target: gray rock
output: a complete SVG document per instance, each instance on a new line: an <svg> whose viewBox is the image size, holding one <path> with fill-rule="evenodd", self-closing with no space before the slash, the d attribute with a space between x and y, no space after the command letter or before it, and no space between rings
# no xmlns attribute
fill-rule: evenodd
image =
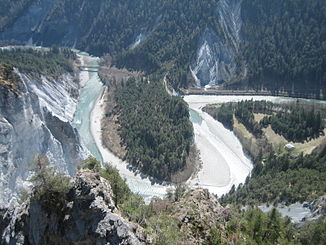
<svg viewBox="0 0 326 245"><path fill-rule="evenodd" d="M39 154L48 158L51 165L56 167L59 171L73 176L77 165L86 157L87 151L82 145L78 134L71 124L77 104L76 92L78 94L79 85L76 81L74 76L67 74L62 76L56 80L43 77L41 81L37 81L31 77L21 73L17 70L14 71L20 76L20 81L16 82L20 93L16 93L5 87L0 85L0 199L0 208L8 206L11 199L19 193L22 187L29 185L26 181L30 177L32 168L31 164Z"/></svg>
<svg viewBox="0 0 326 245"><path fill-rule="evenodd" d="M53 210L45 210L39 202L28 200L22 205L13 206L8 209L2 219L7 221L7 225L3 231L1 231L0 243L5 245L18 244L30 244L35 245L52 244L56 245L67 244L128 244L132 245L141 244L140 240L136 234L138 227L122 218L112 199L112 191L108 182L97 174L89 170L81 170L73 180L73 186L70 192L69 199L60 212Z"/></svg>

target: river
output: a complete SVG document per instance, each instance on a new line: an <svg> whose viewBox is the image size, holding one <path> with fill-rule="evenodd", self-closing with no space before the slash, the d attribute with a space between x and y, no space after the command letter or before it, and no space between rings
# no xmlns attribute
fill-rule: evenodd
<svg viewBox="0 0 326 245"><path fill-rule="evenodd" d="M300 223L303 219L310 218L311 218L312 214L311 210L307 207L304 207L304 205L299 203L295 203L288 206L286 206L280 205L275 208L281 213L282 217L286 217L287 216L291 218L293 223ZM272 210L273 206L262 205L257 207L263 211L264 212L268 212Z"/></svg>
<svg viewBox="0 0 326 245"><path fill-rule="evenodd" d="M98 76L97 72L93 72L81 71L80 77L81 75L82 87L80 93L80 98L78 104L77 109L74 116L73 125L78 131L86 148L90 151L92 155L102 162L103 160L102 156L97 147L94 139L90 130L90 116L93 109L96 101L99 95L103 89L103 86ZM79 53L80 59L82 61L82 65L93 66L98 65L99 58L91 57L86 53Z"/></svg>

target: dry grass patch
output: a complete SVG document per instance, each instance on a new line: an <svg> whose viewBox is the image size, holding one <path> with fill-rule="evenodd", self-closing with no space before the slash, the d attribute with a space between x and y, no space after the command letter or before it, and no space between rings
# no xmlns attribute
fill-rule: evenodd
<svg viewBox="0 0 326 245"><path fill-rule="evenodd" d="M258 113L254 113L254 119L258 124L265 116L269 116L266 114Z"/></svg>
<svg viewBox="0 0 326 245"><path fill-rule="evenodd" d="M309 141L305 141L304 143L296 143L287 141L283 136L276 134L273 130L270 125L265 129L263 129L263 131L269 142L270 143L272 144L274 149L278 149L280 146L282 147L288 143L289 143L293 144L296 148L294 153L301 153L301 152L306 155L307 154L311 154L315 148L319 146L322 142L326 140L326 129L324 129L324 135L319 137L320 138L313 139Z"/></svg>

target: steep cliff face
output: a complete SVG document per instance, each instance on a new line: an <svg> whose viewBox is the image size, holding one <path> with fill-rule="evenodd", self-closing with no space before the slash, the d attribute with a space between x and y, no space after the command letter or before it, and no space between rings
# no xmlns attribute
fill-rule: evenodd
<svg viewBox="0 0 326 245"><path fill-rule="evenodd" d="M49 159L50 164L56 166L59 171L72 175L75 174L75 169L80 160L85 157L86 151L81 145L78 133L71 125L70 122L76 109L78 94L78 83L73 76L68 74L61 76L58 80L48 79L43 76L40 82L16 70L15 73L19 75L20 81L16 84L18 87L18 92L11 90L6 86L0 86L0 207L8 205L11 198L16 195L29 177L31 173L31 164L39 154L45 156Z"/></svg>
<svg viewBox="0 0 326 245"><path fill-rule="evenodd" d="M204 32L199 42L199 48L196 59L191 67L192 73L197 83L197 87L212 86L218 86L226 82L233 81L240 74L236 72L240 65L235 62L239 51L240 40L240 33L242 24L241 15L241 1L231 0L220 0L217 5L218 27L218 33L208 27ZM241 71L242 75L246 71Z"/></svg>
<svg viewBox="0 0 326 245"><path fill-rule="evenodd" d="M30 244L34 245L51 244L59 245L64 244L127 244L132 245L141 244L139 237L142 231L137 226L130 223L123 219L114 204L112 198L112 191L108 182L92 171L82 169L72 181L72 187L70 191L68 199L62 210L58 211L45 209L38 201L29 199L19 206L9 208L4 215L1 223L5 225L0 232L0 243L9 245L14 244Z"/></svg>

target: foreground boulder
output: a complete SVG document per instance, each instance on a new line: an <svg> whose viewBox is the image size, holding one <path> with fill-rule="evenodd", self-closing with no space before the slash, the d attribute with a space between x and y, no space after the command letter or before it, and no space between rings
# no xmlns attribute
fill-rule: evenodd
<svg viewBox="0 0 326 245"><path fill-rule="evenodd" d="M122 218L112 199L113 194L110 186L108 182L97 174L89 170L81 170L72 181L72 187L68 199L62 207L58 204L59 209L55 207L45 207L39 201L31 199L26 200L22 205L9 208L0 221L1 235L0 240L0 244L31 244L35 245L50 244L56 245L67 244L128 244L132 245L141 244L140 240L135 233L141 233L138 227Z"/></svg>

